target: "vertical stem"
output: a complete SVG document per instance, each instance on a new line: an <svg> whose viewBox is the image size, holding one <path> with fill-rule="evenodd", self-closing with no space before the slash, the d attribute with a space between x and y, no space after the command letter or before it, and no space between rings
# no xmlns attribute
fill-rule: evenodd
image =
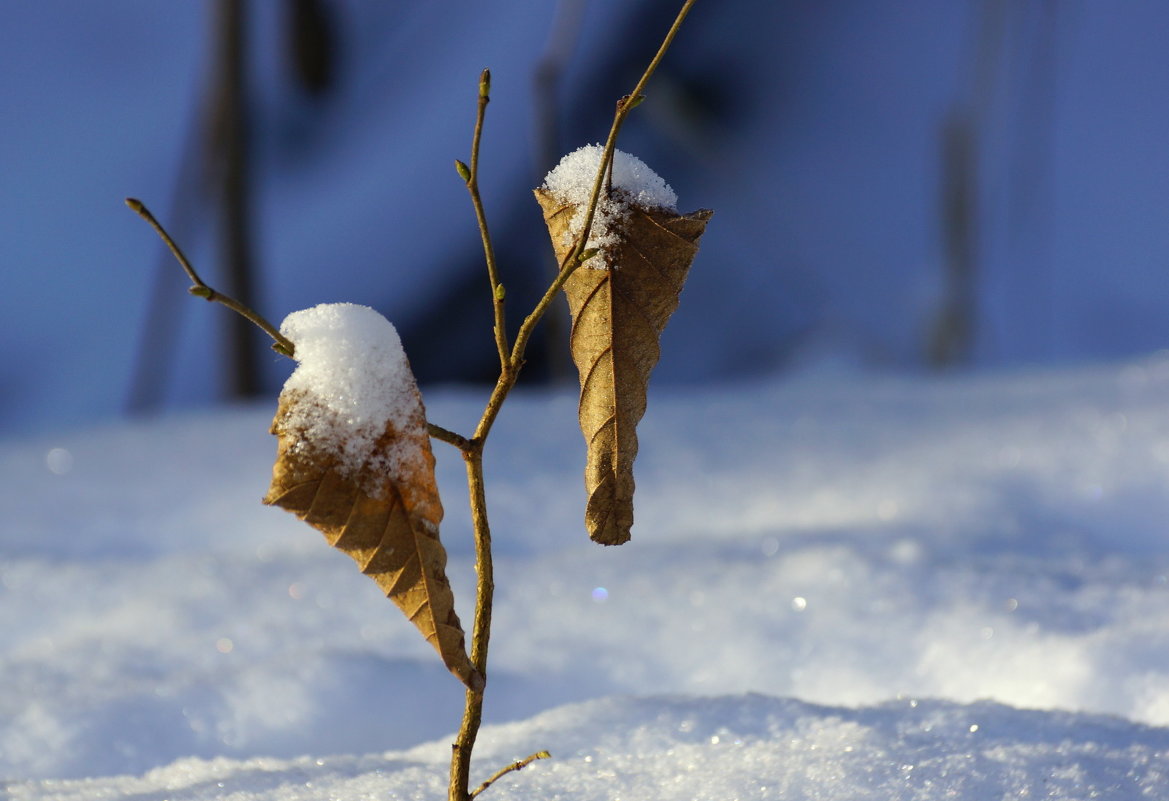
<svg viewBox="0 0 1169 801"><path fill-rule="evenodd" d="M467 688L464 713L459 731L452 748L448 801L468 801L471 755L481 722L485 688L487 681L487 665L494 587L490 529L488 523L483 475L482 440L475 440L470 447L462 451L466 467L476 552L477 594L470 657L472 664L484 679L483 685L478 691Z"/></svg>

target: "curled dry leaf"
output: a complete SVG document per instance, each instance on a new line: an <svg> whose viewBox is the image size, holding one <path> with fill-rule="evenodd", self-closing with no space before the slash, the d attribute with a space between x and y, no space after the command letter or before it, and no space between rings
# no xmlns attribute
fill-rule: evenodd
<svg viewBox="0 0 1169 801"><path fill-rule="evenodd" d="M705 226L714 212L704 209L685 216L663 208L650 208L631 203L615 244L605 247L605 269L590 269L587 263L573 272L564 285L572 318L570 348L582 383L578 418L587 446L585 481L589 496L585 516L590 537L601 544L612 545L628 542L633 521L633 463L638 451L636 428L646 409L649 376L660 355L660 336L674 311ZM558 258L562 263L573 247L568 228L578 206L559 201L551 192L535 190Z"/></svg>
<svg viewBox="0 0 1169 801"><path fill-rule="evenodd" d="M386 459L373 458L355 471L338 443L313 438L302 420L320 420L337 413L307 391L284 389L271 430L279 439L272 483L263 503L285 508L322 532L329 544L347 553L383 590L434 647L450 671L471 688L480 689L484 681L467 658L464 633L454 609L454 597L445 573L446 553L437 535L443 512L434 475L434 463L420 398L406 425L398 426L391 420L372 448L375 455L393 452L393 470L384 469ZM417 388L411 382L410 390L417 397Z"/></svg>

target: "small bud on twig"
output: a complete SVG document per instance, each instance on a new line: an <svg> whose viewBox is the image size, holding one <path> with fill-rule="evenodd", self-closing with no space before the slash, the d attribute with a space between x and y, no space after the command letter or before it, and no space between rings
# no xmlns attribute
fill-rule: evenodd
<svg viewBox="0 0 1169 801"><path fill-rule="evenodd" d="M211 300L213 291L210 287L203 285L194 285L188 288L188 293L194 296L203 298L207 300Z"/></svg>
<svg viewBox="0 0 1169 801"><path fill-rule="evenodd" d="M468 166L460 160L456 159L455 164L456 170L465 183L470 183L471 179L471 172Z"/></svg>
<svg viewBox="0 0 1169 801"><path fill-rule="evenodd" d="M491 84L491 75L489 69L484 69L481 74L479 85L479 97L489 101Z"/></svg>
<svg viewBox="0 0 1169 801"><path fill-rule="evenodd" d="M641 94L634 96L626 96L622 98L622 102L624 110L630 110L640 105L645 99L645 95Z"/></svg>
<svg viewBox="0 0 1169 801"><path fill-rule="evenodd" d="M506 292L505 288L503 284L500 284L495 287L494 296L496 300L502 302L506 296Z"/></svg>

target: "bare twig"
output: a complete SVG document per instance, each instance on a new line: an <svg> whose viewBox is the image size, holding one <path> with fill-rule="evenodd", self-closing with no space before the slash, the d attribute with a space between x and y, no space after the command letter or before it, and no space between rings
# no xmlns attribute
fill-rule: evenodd
<svg viewBox="0 0 1169 801"><path fill-rule="evenodd" d="M512 362L521 360L532 331L567 279L581 263L606 174L614 153L618 134L629 112L644 100L643 90L660 63L682 24L696 0L686 0L658 50L631 93L619 101L612 125L604 147L579 239L573 249L560 264L560 272L532 312L524 322L517 334L512 353Z"/></svg>
<svg viewBox="0 0 1169 801"><path fill-rule="evenodd" d="M525 319L516 335L509 362L511 370L504 370L497 383L475 435L476 439L485 437L499 412L503 399L514 384L528 344L535 328L559 293L565 282L584 260L586 245L606 174L614 153L618 134L629 112L644 99L642 92L663 58L683 22L696 0L686 0L654 57L630 94L622 98L618 104L594 182L580 236L574 248L565 257L560 266L559 273L532 311Z"/></svg>
<svg viewBox="0 0 1169 801"><path fill-rule="evenodd" d="M469 797L473 799L485 790L500 778L508 773L521 770L533 762L539 759L546 759L551 758L551 754L547 751L540 751L529 756L524 759L510 764L501 769L470 793Z"/></svg>
<svg viewBox="0 0 1169 801"><path fill-rule="evenodd" d="M235 299L217 291L205 283L199 276L182 251L163 227L141 201L133 198L126 198L126 205L146 221L162 239L180 264L193 284L188 291L194 295L225 306L246 318L261 329L274 340L273 349L286 356L293 357L295 347L291 341L282 335L276 327L249 307Z"/></svg>
<svg viewBox="0 0 1169 801"><path fill-rule="evenodd" d="M474 450L475 446L470 440L454 432L448 430L433 423L427 422L428 432L431 437L446 442L462 451Z"/></svg>
<svg viewBox="0 0 1169 801"><path fill-rule="evenodd" d="M460 175L464 180L471 197L482 241L491 290L494 318L494 332L501 368L507 370L509 348L506 335L504 310L505 290L499 278L498 268L478 184L478 168L481 137L486 109L490 99L491 74L487 68L480 75L476 121L473 135L470 166L456 161L456 166Z"/></svg>

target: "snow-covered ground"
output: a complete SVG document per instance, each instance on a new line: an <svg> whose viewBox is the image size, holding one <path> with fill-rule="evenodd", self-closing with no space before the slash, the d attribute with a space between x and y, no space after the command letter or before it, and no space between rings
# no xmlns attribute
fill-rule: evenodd
<svg viewBox="0 0 1169 801"><path fill-rule="evenodd" d="M583 531L582 447L572 393L523 393L510 400L487 447L498 588L487 711L472 780L542 748L554 756L501 780L484 797L503 799L1003 799L1156 799L1169 792L1169 353L1116 365L941 378L816 375L711 388L654 390L641 431L635 539L619 549L593 545ZM267 801L443 798L449 749L464 694L431 649L351 561L290 515L260 505L276 445L267 430L273 404L0 443L4 514L0 545L0 786L13 800L118 799ZM451 574L464 620L471 616L472 563L461 459L451 447L436 442ZM469 429L484 399L477 393L423 389L431 420L456 431Z"/></svg>

